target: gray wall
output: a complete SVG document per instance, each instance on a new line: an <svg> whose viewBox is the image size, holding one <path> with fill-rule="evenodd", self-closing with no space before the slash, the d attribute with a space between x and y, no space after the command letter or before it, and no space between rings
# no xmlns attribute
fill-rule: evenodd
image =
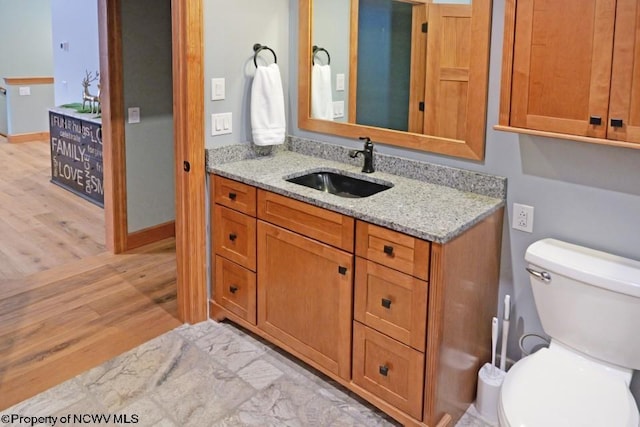
<svg viewBox="0 0 640 427"><path fill-rule="evenodd" d="M640 228L635 221L640 217L640 150L635 150L493 131L492 127L497 123L504 14L504 1L494 2L486 147L486 159L482 162L466 161L378 144L376 151L390 154L504 176L508 178L508 207L503 234L499 301L496 301L496 312L502 314L501 302L507 293L512 296L512 318L508 356L514 359L522 357L516 342L523 332L542 332L535 307L523 258L528 245L539 239L552 237L640 260ZM510 229L513 202L528 204L535 207L534 232L530 234ZM300 130L294 125L292 133L297 136L319 139L350 147L360 147L360 142ZM291 0L291 63L296 65L297 39L297 0ZM297 82L295 66L292 65L290 87L293 115L297 116ZM640 381L636 380L632 387L637 400L640 395Z"/></svg>
<svg viewBox="0 0 640 427"><path fill-rule="evenodd" d="M51 31L51 0L0 0L0 77L20 77L53 76L53 59L51 45L52 36Z"/></svg>
<svg viewBox="0 0 640 427"><path fill-rule="evenodd" d="M21 133L39 132L48 130L47 119L47 109L53 106L53 92L52 85L30 85L32 96L18 96L18 86L9 88L2 78L9 77L22 77L53 76L51 6L51 0L0 0L0 85L8 89L7 97L0 95L0 117L0 133L13 135Z"/></svg>
<svg viewBox="0 0 640 427"><path fill-rule="evenodd" d="M6 98L7 106L7 127L8 135L14 135L38 132L45 132L49 131L48 115L48 109L54 106L53 89L53 84L40 84L28 86L30 89L30 96L21 96L19 93L20 88L26 85L5 85L7 92Z"/></svg>
<svg viewBox="0 0 640 427"><path fill-rule="evenodd" d="M53 73L55 78L54 87L55 106L82 101L82 95L83 89L81 83L87 70L94 73L99 69L99 58L97 0L56 0L51 2L51 16L54 23L52 31ZM97 91L97 85L95 81L90 88L90 93L95 95ZM68 49L63 49L60 45L64 42L68 42Z"/></svg>
<svg viewBox="0 0 640 427"><path fill-rule="evenodd" d="M125 117L129 107L140 107L141 122L136 124L125 124L128 231L132 232L174 220L175 216L174 148L173 139L172 82L171 53L171 13L169 0L136 0L122 2L122 26Z"/></svg>
<svg viewBox="0 0 640 427"><path fill-rule="evenodd" d="M268 46L274 50L277 56L283 84L287 117L287 129L291 129L292 123L298 117L290 114L290 106L287 102L290 64L289 43L289 0L270 0L266 1L244 0L227 1L223 0L208 0L203 2L204 12L205 100L205 148L234 143L251 141L250 102L251 85L255 71L252 46L256 43ZM211 114L231 112L233 116L233 134L211 136ZM211 78L226 78L226 100L211 101ZM269 51L262 51L259 56L266 64L274 61Z"/></svg>

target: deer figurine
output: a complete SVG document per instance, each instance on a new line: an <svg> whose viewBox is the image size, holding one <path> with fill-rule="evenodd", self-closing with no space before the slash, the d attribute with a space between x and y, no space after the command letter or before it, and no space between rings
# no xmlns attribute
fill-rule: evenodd
<svg viewBox="0 0 640 427"><path fill-rule="evenodd" d="M83 92L82 97L83 101L82 106L83 111L87 102L89 103L90 113L97 113L100 101L99 99L100 93L96 96L90 94L89 87L93 81L99 81L99 73L100 72L96 71L95 76L90 72L86 71L86 77L82 80ZM100 85L98 82L98 89L100 92Z"/></svg>

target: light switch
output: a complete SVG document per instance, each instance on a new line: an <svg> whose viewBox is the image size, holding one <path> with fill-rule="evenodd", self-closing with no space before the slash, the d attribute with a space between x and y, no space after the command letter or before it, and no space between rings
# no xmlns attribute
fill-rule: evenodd
<svg viewBox="0 0 640 427"><path fill-rule="evenodd" d="M225 78L211 78L211 99L215 101L216 100L225 100Z"/></svg>
<svg viewBox="0 0 640 427"><path fill-rule="evenodd" d="M341 73L336 75L336 91L344 91L345 89L345 74L344 74Z"/></svg>
<svg viewBox="0 0 640 427"><path fill-rule="evenodd" d="M340 118L344 117L344 101L334 101L333 104L333 117L336 118Z"/></svg>
<svg viewBox="0 0 640 427"><path fill-rule="evenodd" d="M132 124L139 123L140 121L140 108L138 107L132 107L128 108L128 123Z"/></svg>
<svg viewBox="0 0 640 427"><path fill-rule="evenodd" d="M214 136L232 133L232 113L228 113L212 114L211 119L212 126L211 135Z"/></svg>
<svg viewBox="0 0 640 427"><path fill-rule="evenodd" d="M19 87L19 95L22 96L27 96L31 95L30 87L26 86L28 87Z"/></svg>

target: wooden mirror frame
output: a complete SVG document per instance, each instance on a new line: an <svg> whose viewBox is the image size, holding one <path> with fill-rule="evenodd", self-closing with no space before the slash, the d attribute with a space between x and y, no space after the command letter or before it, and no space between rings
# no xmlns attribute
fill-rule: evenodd
<svg viewBox="0 0 640 427"><path fill-rule="evenodd" d="M375 142L423 151L476 160L483 160L485 148L489 58L492 0L472 0L471 38L472 42L467 100L467 112L466 133L468 137L465 141L349 123L342 123L311 118L310 109L311 71L310 64L312 41L312 0L299 0L298 114L298 128L305 130L352 138L368 136Z"/></svg>

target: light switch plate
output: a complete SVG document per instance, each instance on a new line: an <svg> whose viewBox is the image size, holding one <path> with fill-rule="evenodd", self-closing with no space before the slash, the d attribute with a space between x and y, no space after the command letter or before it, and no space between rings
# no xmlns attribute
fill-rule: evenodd
<svg viewBox="0 0 640 427"><path fill-rule="evenodd" d="M225 89L225 78L211 78L211 98L213 101L218 100L224 100L226 95L225 94L226 90Z"/></svg>
<svg viewBox="0 0 640 427"><path fill-rule="evenodd" d="M333 104L333 117L336 118L340 118L344 117L344 101L334 101Z"/></svg>
<svg viewBox="0 0 640 427"><path fill-rule="evenodd" d="M140 108L138 107L132 107L128 108L128 123L132 124L139 123L140 123Z"/></svg>
<svg viewBox="0 0 640 427"><path fill-rule="evenodd" d="M231 112L227 113L211 114L211 135L214 136L232 133L232 113Z"/></svg>
<svg viewBox="0 0 640 427"><path fill-rule="evenodd" d="M22 96L27 96L31 95L30 87L26 86L24 87L19 87L19 95Z"/></svg>
<svg viewBox="0 0 640 427"><path fill-rule="evenodd" d="M344 91L345 89L345 74L344 74L341 73L336 75L336 91Z"/></svg>

